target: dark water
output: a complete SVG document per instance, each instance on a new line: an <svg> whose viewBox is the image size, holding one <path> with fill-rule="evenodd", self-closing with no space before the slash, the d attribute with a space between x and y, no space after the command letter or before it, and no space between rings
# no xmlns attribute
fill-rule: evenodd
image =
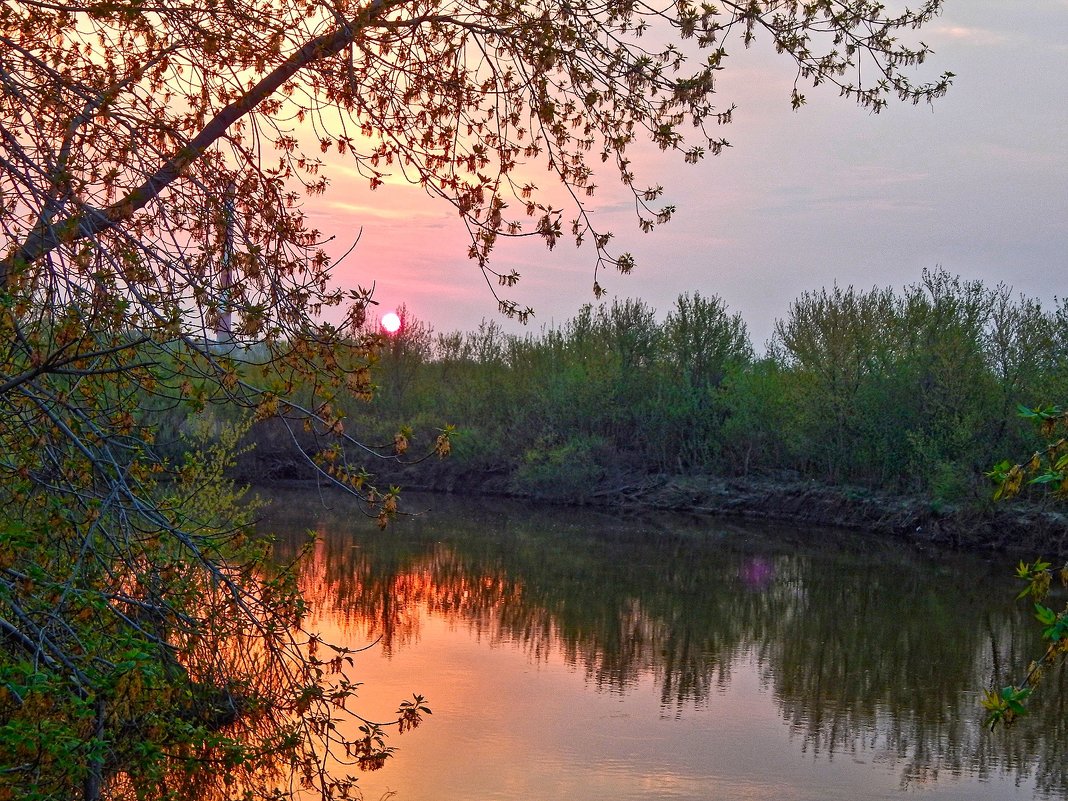
<svg viewBox="0 0 1068 801"><path fill-rule="evenodd" d="M1068 798L1068 689L1063 671L1049 677L1033 715L1008 732L989 733L981 726L980 689L1013 674L1040 650L1025 612L1015 605L1010 560L925 555L907 546L847 533L662 515L625 519L610 514L433 497L407 499L430 512L379 532L345 498L287 491L278 495L267 525L279 534L281 552L294 552L311 528L321 536L301 577L315 608L313 627L350 645L378 642L357 661L361 713L384 718L413 690L426 695L435 713L422 728L393 740L399 754L384 769L360 779L369 800L394 791L397 801L680 799L993 799Z"/></svg>

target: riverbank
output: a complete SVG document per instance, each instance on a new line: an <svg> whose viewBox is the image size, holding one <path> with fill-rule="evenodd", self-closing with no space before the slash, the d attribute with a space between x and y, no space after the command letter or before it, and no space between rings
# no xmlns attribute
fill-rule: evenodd
<svg viewBox="0 0 1068 801"><path fill-rule="evenodd" d="M995 551L1019 551L1029 555L1068 556L1068 515L1064 511L1016 502L1001 505L989 504L983 507L935 503L924 499L885 495L862 488L821 485L817 482L785 478L720 478L708 476L673 476L650 480L647 485L591 499L595 503L640 508L715 514L870 531L919 544L946 548Z"/></svg>
<svg viewBox="0 0 1068 801"><path fill-rule="evenodd" d="M1022 501L950 504L922 498L896 496L860 487L829 485L788 475L735 477L728 478L706 475L653 475L599 482L584 492L544 493L517 490L511 475L504 471L465 473L447 472L430 477L424 472L408 471L382 482L401 486L406 491L521 498L561 506L587 506L616 509L627 514L660 511L726 516L811 526L862 530L933 548L1020 554L1020 558L1068 558L1068 508L1033 504Z"/></svg>

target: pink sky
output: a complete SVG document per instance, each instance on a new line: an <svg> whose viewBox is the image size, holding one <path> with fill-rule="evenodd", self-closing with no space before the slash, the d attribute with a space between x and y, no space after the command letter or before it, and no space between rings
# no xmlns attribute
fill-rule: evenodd
<svg viewBox="0 0 1068 801"><path fill-rule="evenodd" d="M804 291L834 284L901 287L919 280L922 269L937 267L993 285L1002 282L1047 302L1068 292L1068 0L1031 0L1011 6L992 0L948 0L945 14L919 36L937 51L916 79L933 79L945 69L957 74L952 90L933 107L896 105L875 116L824 88L805 91L809 103L799 112L790 111L791 66L759 39L750 52L733 51L720 82L720 105L738 104L735 120L724 132L734 147L693 167L648 147L635 161L642 183L663 183L678 212L673 222L642 235L621 191L598 192L597 218L610 221L619 249L634 252L639 266L631 276L602 275L607 297L642 297L664 315L681 292L719 295L748 321L758 351L789 303ZM338 164L330 169L331 191L307 204L312 223L347 246L362 227L361 243L335 273L342 285L374 285L383 310L403 304L438 331L473 330L483 318L499 320L511 332L525 329L501 317L476 265L467 259L466 231L450 205L428 199L417 187L390 184L373 193L352 171ZM498 270L518 269L523 278L509 296L536 311L528 330L565 321L584 303L592 302L594 251L562 242L552 254L536 241L499 243L492 260Z"/></svg>

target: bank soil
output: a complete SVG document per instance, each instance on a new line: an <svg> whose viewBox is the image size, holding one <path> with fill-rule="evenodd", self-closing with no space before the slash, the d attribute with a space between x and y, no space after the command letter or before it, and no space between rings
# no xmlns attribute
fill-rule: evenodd
<svg viewBox="0 0 1068 801"><path fill-rule="evenodd" d="M866 488L823 484L788 474L723 478L709 475L630 475L618 469L589 486L551 482L548 492L524 491L508 468L493 470L465 469L435 460L412 468L380 471L376 478L382 486L396 484L407 490L516 497L562 505L580 505L614 508L627 513L658 510L770 520L816 526L864 530L934 547L1019 552L1022 558L1068 557L1068 507L1044 506L1016 500L1000 503L978 500L956 505L877 492ZM314 480L315 473L289 449L278 453L259 447L239 459L235 477L258 484Z"/></svg>
<svg viewBox="0 0 1068 801"><path fill-rule="evenodd" d="M884 495L860 488L827 486L808 481L781 479L722 479L708 476L674 477L655 478L640 486L590 499L597 504L615 504L626 507L684 511L864 530L929 545L976 550L1017 551L1031 555L1068 556L1068 516L1062 511L1023 503L987 504L985 508L940 504L921 499Z"/></svg>
<svg viewBox="0 0 1068 801"><path fill-rule="evenodd" d="M1015 501L1000 503L947 504L874 492L865 488L835 486L789 477L647 476L636 480L604 484L583 495L547 496L517 491L506 475L488 474L445 482L403 481L405 488L473 494L488 494L530 498L545 502L615 508L628 513L655 510L730 516L818 526L863 530L934 547L1021 553L1021 557L1068 557L1068 515L1064 509Z"/></svg>

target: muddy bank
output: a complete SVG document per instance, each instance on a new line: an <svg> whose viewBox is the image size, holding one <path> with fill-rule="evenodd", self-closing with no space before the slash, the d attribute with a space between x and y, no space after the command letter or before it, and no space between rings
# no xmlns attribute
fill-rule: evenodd
<svg viewBox="0 0 1068 801"><path fill-rule="evenodd" d="M1021 553L1021 557L1068 557L1068 509L1038 506L1021 502L954 505L879 493L864 488L831 486L792 477L647 476L627 483L597 487L588 493L561 497L516 491L507 474L493 473L442 482L403 481L406 489L527 498L553 504L610 507L629 513L658 510L729 516L869 531L932 547Z"/></svg>
<svg viewBox="0 0 1068 801"><path fill-rule="evenodd" d="M865 530L907 540L919 544L975 550L1018 551L1049 556L1068 556L1068 513L1018 503L977 507L937 504L921 499L884 495L861 488L826 486L810 481L783 479L726 479L704 476L688 477L664 477L619 494L590 499L594 502L630 507L731 515L748 518Z"/></svg>
<svg viewBox="0 0 1068 801"><path fill-rule="evenodd" d="M401 467L384 464L375 477L380 486L398 485L407 490L524 498L557 505L586 505L635 512L658 510L741 517L820 526L865 530L939 548L1019 552L1022 558L1068 556L1068 507L1041 506L1018 501L997 504L979 499L957 505L886 494L865 488L823 484L791 474L738 477L699 475L633 475L617 469L587 483L562 480L543 483L540 490L517 483L514 468L468 469L454 462L433 460L417 466ZM291 449L258 448L238 461L236 478L257 483L315 481L314 469Z"/></svg>

